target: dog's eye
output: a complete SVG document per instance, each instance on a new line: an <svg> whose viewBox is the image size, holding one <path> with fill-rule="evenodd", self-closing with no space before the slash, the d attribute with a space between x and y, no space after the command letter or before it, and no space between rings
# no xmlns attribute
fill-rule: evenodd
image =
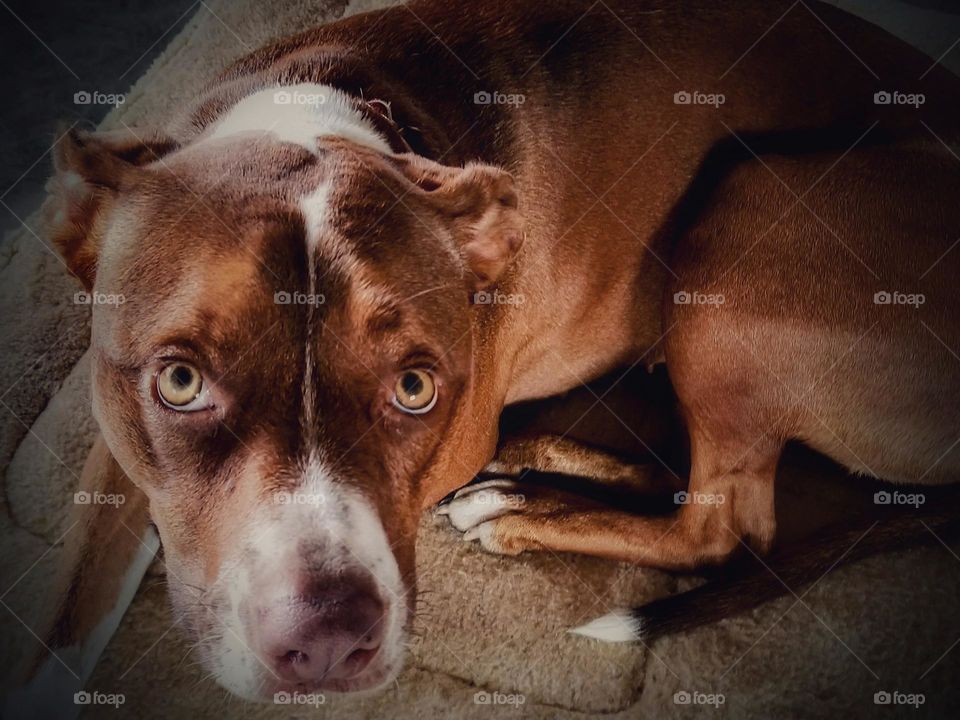
<svg viewBox="0 0 960 720"><path fill-rule="evenodd" d="M203 394L204 386L202 375L197 368L187 363L178 361L166 365L160 372L157 378L157 391L164 404L173 409L181 411L188 411L200 408L193 407Z"/></svg>
<svg viewBox="0 0 960 720"><path fill-rule="evenodd" d="M405 371L398 377L395 385L393 402L394 406L406 413L413 414L424 414L433 408L437 400L437 389L433 377L428 371L420 369L411 369Z"/></svg>

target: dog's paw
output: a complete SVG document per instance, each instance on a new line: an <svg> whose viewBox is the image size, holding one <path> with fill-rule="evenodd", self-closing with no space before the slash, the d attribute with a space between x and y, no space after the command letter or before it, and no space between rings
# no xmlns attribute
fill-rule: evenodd
<svg viewBox="0 0 960 720"><path fill-rule="evenodd" d="M517 513L521 512L527 499L519 484L507 479L496 479L468 486L458 491L450 502L438 509L437 513L448 517L453 527L464 533L463 540L468 541L478 540L483 550L498 554L517 554L525 548L508 540L503 531Z"/></svg>
<svg viewBox="0 0 960 720"><path fill-rule="evenodd" d="M520 491L518 484L508 479L495 479L467 486L458 491L450 502L437 509L437 514L447 516L454 527L461 532L466 532L490 520L518 510L522 507L525 497Z"/></svg>

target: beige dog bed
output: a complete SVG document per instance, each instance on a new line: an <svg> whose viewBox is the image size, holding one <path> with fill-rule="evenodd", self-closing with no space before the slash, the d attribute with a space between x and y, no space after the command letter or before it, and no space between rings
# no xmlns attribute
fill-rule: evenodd
<svg viewBox="0 0 960 720"><path fill-rule="evenodd" d="M212 717L488 718L493 716L564 718L600 713L612 717L681 717L697 711L719 717L871 716L905 711L874 704L876 691L924 693L926 703L909 716L956 714L954 683L960 664L956 603L960 593L960 558L943 545L877 558L829 573L805 595L786 597L751 614L651 645L608 645L567 634L565 630L619 606L632 605L691 585L695 580L581 557L548 553L511 559L488 556L429 513L423 518L419 548L419 579L424 597L407 668L394 687L368 697L327 697L321 706L248 705L230 698L196 664L166 602L161 563L155 563L89 684L90 689L125 695L120 712L137 718ZM76 288L43 239L25 228L6 240L0 264L0 324L5 350L0 376L0 464L5 468L0 523L2 665L10 669L36 648L40 603L63 544L72 541L64 521L95 428L89 410L87 346L89 327L87 307L72 303ZM165 122L169 112L226 63L272 38L341 16L346 8L336 0L208 0L104 125L147 127ZM788 470L809 502L821 502L801 469ZM722 705L692 708L683 700L703 701L708 694L722 694ZM86 716L117 717L114 708L90 707ZM357 12L386 2L353 2L345 12Z"/></svg>

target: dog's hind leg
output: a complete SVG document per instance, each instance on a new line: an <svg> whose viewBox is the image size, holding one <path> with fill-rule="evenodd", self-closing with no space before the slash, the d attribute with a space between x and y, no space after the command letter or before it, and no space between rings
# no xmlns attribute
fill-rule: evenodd
<svg viewBox="0 0 960 720"><path fill-rule="evenodd" d="M76 716L84 705L74 703L74 694L82 690L106 644L118 626L159 546L159 539L149 520L147 498L127 478L99 435L83 468L77 500L68 523L57 584L52 590L52 603L46 628L37 634L38 648L25 672L24 684L5 699L3 718L66 718Z"/></svg>

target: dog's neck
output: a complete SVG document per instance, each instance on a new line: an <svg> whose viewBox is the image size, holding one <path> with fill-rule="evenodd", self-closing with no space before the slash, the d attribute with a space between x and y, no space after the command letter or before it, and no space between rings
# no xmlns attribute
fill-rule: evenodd
<svg viewBox="0 0 960 720"><path fill-rule="evenodd" d="M379 100L367 102L328 85L315 83L300 83L294 85L263 88L241 99L221 116L205 133L200 141L211 141L243 133L259 132L271 134L283 141L293 143L315 153L317 139L321 137L339 137L382 152L407 152L409 148L391 117L388 104Z"/></svg>

